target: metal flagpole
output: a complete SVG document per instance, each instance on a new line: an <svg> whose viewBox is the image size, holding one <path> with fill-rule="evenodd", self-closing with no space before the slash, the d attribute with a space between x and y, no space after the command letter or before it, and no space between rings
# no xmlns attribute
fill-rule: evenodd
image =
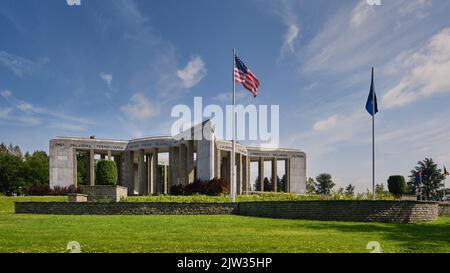
<svg viewBox="0 0 450 273"><path fill-rule="evenodd" d="M232 174L231 181L231 186L232 202L235 203L236 195L235 174L235 75L234 71L235 67L235 57L236 51L233 47L233 78L232 76L233 84L233 93L232 98L233 108L232 125L233 129L232 130L232 149L231 162Z"/></svg>
<svg viewBox="0 0 450 273"><path fill-rule="evenodd" d="M375 132L374 134L375 128L375 91L373 86L374 84L374 67L372 67L372 91L371 89L372 95L372 161L373 159L372 166L372 184L373 196L373 200L376 200L375 181Z"/></svg>

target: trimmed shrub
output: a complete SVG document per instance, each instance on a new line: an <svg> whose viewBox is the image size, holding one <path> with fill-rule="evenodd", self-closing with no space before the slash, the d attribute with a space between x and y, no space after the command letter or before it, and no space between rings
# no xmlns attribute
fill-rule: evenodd
<svg viewBox="0 0 450 273"><path fill-rule="evenodd" d="M173 195L192 195L199 194L212 196L216 196L222 194L228 193L228 188L227 184L225 180L221 178L215 178L209 181L204 181L198 180L193 183L186 185L175 185L170 188L170 193Z"/></svg>
<svg viewBox="0 0 450 273"><path fill-rule="evenodd" d="M99 185L116 185L117 181L117 169L115 161L102 159L97 162L96 175L96 184Z"/></svg>
<svg viewBox="0 0 450 273"><path fill-rule="evenodd" d="M398 175L393 175L395 176L390 176L387 182L388 182L388 186L389 192L398 197L399 196L406 193L407 191L407 185L404 176Z"/></svg>

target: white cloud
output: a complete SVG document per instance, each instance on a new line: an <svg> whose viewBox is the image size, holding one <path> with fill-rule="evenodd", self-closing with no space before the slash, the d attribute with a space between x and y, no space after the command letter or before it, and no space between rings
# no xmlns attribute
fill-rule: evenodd
<svg viewBox="0 0 450 273"><path fill-rule="evenodd" d="M388 71L394 75L400 74L402 70L407 72L400 76L400 81L385 94L382 99L383 107L388 108L406 105L421 98L428 97L439 93L450 92L450 28L446 28L431 38L425 46L414 51L404 52L398 55L393 62L388 65Z"/></svg>
<svg viewBox="0 0 450 273"><path fill-rule="evenodd" d="M100 73L100 75L99 75L101 79L105 81L105 82L108 86L109 87L111 86L113 78L113 75L111 74L104 73Z"/></svg>
<svg viewBox="0 0 450 273"><path fill-rule="evenodd" d="M11 96L12 94L13 93L9 90L2 90L0 93L1 96L5 98L7 98Z"/></svg>
<svg viewBox="0 0 450 273"><path fill-rule="evenodd" d="M352 27L358 27L360 26L373 16L376 7L371 5L369 5L364 1L360 1L357 5L353 10L351 14L350 23Z"/></svg>
<svg viewBox="0 0 450 273"><path fill-rule="evenodd" d="M279 17L280 17L287 28L283 40L283 44L281 49L280 58L284 58L287 53L295 54L295 43L299 36L300 32L300 26L297 19L296 15L294 14L292 6L290 1L286 0L285 1L281 1L281 5L277 9L277 13Z"/></svg>
<svg viewBox="0 0 450 273"><path fill-rule="evenodd" d="M294 43L298 36L300 31L299 26L295 24L290 24L292 25L289 25L287 32L285 35L284 43L283 48L283 52L290 51L290 53L295 53L294 44Z"/></svg>
<svg viewBox="0 0 450 273"><path fill-rule="evenodd" d="M45 123L49 128L56 128L68 131L78 131L85 130L86 126L90 124L91 122L83 118L68 115L61 112L53 111L46 108L34 105L27 101L19 100L13 96L12 92L8 90L4 90L0 93L3 97L8 98L7 102L12 106L4 109L0 109L0 118L15 125L34 126Z"/></svg>
<svg viewBox="0 0 450 273"><path fill-rule="evenodd" d="M196 85L205 77L207 73L207 68L206 70L205 64L200 56L194 56L183 69L177 71L177 76L182 80L184 88L190 88Z"/></svg>
<svg viewBox="0 0 450 273"><path fill-rule="evenodd" d="M328 118L327 119L316 122L313 127L315 131L325 131L331 129L336 126L337 120L337 115L333 115Z"/></svg>
<svg viewBox="0 0 450 273"><path fill-rule="evenodd" d="M160 110L158 106L154 105L141 93L137 93L132 96L129 103L125 105L120 108L123 113L127 115L128 118L135 120L145 120L154 116L158 115Z"/></svg>
<svg viewBox="0 0 450 273"><path fill-rule="evenodd" d="M14 55L4 51L0 51L0 63L13 72L16 76L21 77L25 74L29 74L35 71L40 68L48 62L48 58L43 58L36 62L30 60L26 58L20 56Z"/></svg>
<svg viewBox="0 0 450 273"><path fill-rule="evenodd" d="M360 1L355 5L345 5L325 23L324 27L311 41L300 57L303 64L303 71L310 73L320 72L329 73L346 73L356 71L382 63L392 58L395 54L429 35L429 29L422 28L421 23L423 16L414 16L414 13L427 13L429 5L420 4L424 0L399 0L397 1L384 1L382 6L370 6L364 1ZM408 6L408 11L403 10Z"/></svg>

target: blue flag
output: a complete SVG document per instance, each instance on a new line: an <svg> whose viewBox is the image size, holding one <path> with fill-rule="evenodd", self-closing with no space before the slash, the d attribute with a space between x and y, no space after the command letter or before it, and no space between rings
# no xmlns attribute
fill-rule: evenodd
<svg viewBox="0 0 450 273"><path fill-rule="evenodd" d="M374 80L374 68L372 68L372 75L370 91L366 105L366 109L370 115L374 116L378 111L377 99L375 91Z"/></svg>

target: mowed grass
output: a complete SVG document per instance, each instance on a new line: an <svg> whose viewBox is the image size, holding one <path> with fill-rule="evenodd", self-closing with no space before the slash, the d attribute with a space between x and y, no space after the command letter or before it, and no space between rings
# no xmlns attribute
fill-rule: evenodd
<svg viewBox="0 0 450 273"><path fill-rule="evenodd" d="M65 201L66 197L0 197L0 252L66 252L67 242L74 241L80 242L82 252L323 252L370 252L366 248L368 241L379 241L383 252L450 252L450 217L441 217L438 221L420 224L392 224L370 223L328 222L297 220L287 220L224 215L210 216L195 215L191 216L155 215L151 216L75 216L14 214L14 201Z"/></svg>

